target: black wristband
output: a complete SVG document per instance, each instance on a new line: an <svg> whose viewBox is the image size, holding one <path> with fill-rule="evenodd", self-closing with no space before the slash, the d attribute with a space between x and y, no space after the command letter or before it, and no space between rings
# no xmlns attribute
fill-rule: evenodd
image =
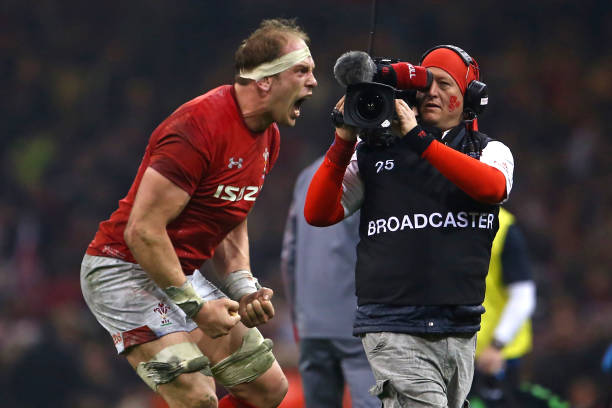
<svg viewBox="0 0 612 408"><path fill-rule="evenodd" d="M401 138L402 142L406 143L409 147L417 153L420 157L429 146L436 138L431 134L427 132L419 125L418 125Z"/></svg>

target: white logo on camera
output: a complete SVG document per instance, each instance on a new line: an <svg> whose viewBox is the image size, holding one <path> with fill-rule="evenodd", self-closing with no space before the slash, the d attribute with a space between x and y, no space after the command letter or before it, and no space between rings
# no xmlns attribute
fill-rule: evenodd
<svg viewBox="0 0 612 408"><path fill-rule="evenodd" d="M416 75L416 71L415 67L411 64L410 63L406 63L408 67L409 71L409 75L410 79L414 78Z"/></svg>

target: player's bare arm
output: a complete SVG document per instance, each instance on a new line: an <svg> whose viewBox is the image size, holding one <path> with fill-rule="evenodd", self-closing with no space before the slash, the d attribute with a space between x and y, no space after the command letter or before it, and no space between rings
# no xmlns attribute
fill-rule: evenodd
<svg viewBox="0 0 612 408"><path fill-rule="evenodd" d="M127 244L136 260L161 289L174 288L178 290L185 287L186 279L166 230L166 226L181 213L190 198L189 194L152 168L148 168L143 175L125 231L124 236ZM213 338L225 335L241 319L235 313L238 308L238 303L228 299L219 299L196 305L198 310L193 309L193 316L186 312L206 334Z"/></svg>
<svg viewBox="0 0 612 408"><path fill-rule="evenodd" d="M271 300L273 293L272 289L259 286L250 271L249 245L247 223L246 219L232 230L217 247L212 259L215 271L224 283L226 293L232 298L239 301L239 312L242 323L249 327L253 327L265 323L274 316L275 311Z"/></svg>

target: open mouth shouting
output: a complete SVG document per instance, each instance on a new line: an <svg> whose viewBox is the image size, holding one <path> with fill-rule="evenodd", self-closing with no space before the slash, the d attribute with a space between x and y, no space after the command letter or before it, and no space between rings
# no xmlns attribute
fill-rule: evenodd
<svg viewBox="0 0 612 408"><path fill-rule="evenodd" d="M295 119L299 117L301 112L301 107L302 105L306 100L308 96L306 96L295 101L293 105L292 118Z"/></svg>

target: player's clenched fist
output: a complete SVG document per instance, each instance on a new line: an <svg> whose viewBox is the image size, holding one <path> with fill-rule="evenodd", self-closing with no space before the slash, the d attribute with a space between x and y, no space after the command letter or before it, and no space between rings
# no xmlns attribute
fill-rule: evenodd
<svg viewBox="0 0 612 408"><path fill-rule="evenodd" d="M227 298L223 298L205 302L197 314L193 318L200 329L211 338L217 338L228 334L229 332L241 319L238 313L239 303Z"/></svg>
<svg viewBox="0 0 612 408"><path fill-rule="evenodd" d="M275 312L271 299L273 295L273 290L269 288L264 287L253 293L245 295L240 299L239 311L243 324L248 327L253 327L264 324L274 316Z"/></svg>

